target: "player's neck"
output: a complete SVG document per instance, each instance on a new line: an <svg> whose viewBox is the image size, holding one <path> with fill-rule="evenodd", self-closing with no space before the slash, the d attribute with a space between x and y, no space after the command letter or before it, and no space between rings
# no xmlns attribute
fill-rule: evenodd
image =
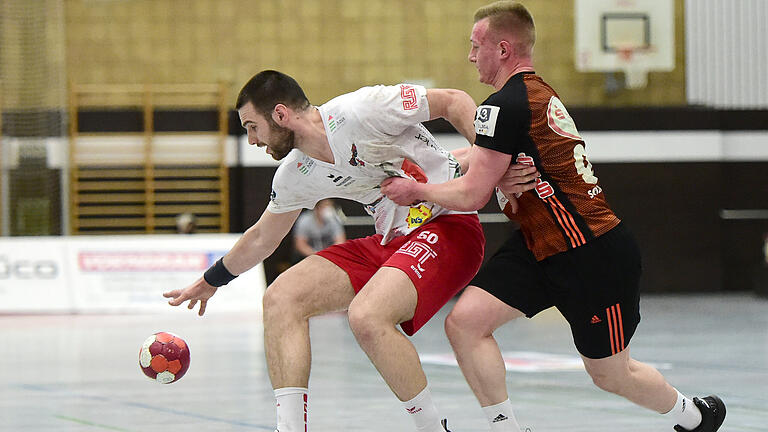
<svg viewBox="0 0 768 432"><path fill-rule="evenodd" d="M301 122L301 126L294 130L296 137L296 147L306 155L321 161L333 164L335 161L333 153L330 146L321 116L317 108L313 106L303 115L305 121Z"/></svg>
<svg viewBox="0 0 768 432"><path fill-rule="evenodd" d="M518 59L517 62L505 64L500 70L496 80L493 81L493 86L497 91L504 87L511 77L522 72L534 72L534 68L531 59Z"/></svg>

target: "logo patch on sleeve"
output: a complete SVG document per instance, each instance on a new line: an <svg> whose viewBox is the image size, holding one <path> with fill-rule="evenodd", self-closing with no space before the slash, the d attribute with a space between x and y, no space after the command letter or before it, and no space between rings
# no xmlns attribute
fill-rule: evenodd
<svg viewBox="0 0 768 432"><path fill-rule="evenodd" d="M496 124L500 107L489 105L482 105L477 108L474 124L476 134L494 137Z"/></svg>
<svg viewBox="0 0 768 432"><path fill-rule="evenodd" d="M407 111L409 110L418 109L418 102L416 92L412 86L408 85L400 85L401 92L400 92L402 103L403 109Z"/></svg>

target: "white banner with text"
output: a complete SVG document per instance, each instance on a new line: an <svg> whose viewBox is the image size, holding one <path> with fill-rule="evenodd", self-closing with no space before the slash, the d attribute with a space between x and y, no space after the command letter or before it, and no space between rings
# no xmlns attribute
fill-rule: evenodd
<svg viewBox="0 0 768 432"><path fill-rule="evenodd" d="M0 242L0 312L29 313L47 312L62 313L129 313L162 312L173 310L161 293L175 289L182 289L200 277L205 270L228 251L240 236L236 234L197 234L190 235L103 236L3 238ZM266 284L263 266L259 264L224 287L219 289L208 308L208 312L231 311L259 311Z"/></svg>

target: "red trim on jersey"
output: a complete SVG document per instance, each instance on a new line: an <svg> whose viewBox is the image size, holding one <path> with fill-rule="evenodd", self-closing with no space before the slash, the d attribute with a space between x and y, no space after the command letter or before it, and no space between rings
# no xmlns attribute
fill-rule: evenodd
<svg viewBox="0 0 768 432"><path fill-rule="evenodd" d="M552 198L558 206L562 209L563 213L567 216L571 224L574 231L578 236L578 240L580 240L579 246L587 243L584 237L571 214L565 208L562 203L558 200L556 196L553 196Z"/></svg>
<svg viewBox="0 0 768 432"><path fill-rule="evenodd" d="M580 230L573 217L556 197L553 195L546 200L551 206L556 217L561 226L568 236L571 242L572 247L580 246L586 243L585 237Z"/></svg>
<svg viewBox="0 0 768 432"><path fill-rule="evenodd" d="M572 234L568 228L564 220L562 219L558 209L554 202L549 199L546 199L545 202L547 202L550 206L554 215L558 222L570 241L572 247L574 248L577 246L574 238Z"/></svg>

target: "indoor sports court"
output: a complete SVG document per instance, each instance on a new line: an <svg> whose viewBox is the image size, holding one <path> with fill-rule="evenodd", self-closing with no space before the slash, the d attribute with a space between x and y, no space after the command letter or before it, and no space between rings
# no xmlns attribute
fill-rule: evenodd
<svg viewBox="0 0 768 432"><path fill-rule="evenodd" d="M162 294L191 284L228 251L267 208L278 161L249 141L234 104L243 83L260 70L273 69L295 76L315 106L365 86L408 84L465 90L478 105L495 90L478 80L478 71L468 58L474 11L491 0L217 0L3 0L0 9L0 431L276 431L276 407L265 356L262 298L269 284L298 261L295 231L288 234L271 256L218 291L202 317L184 307L172 308ZM768 150L768 4L760 0L522 0L536 22L535 69L560 95L552 115L579 128L553 131L585 142L573 156L578 171L591 170L612 209L632 231L642 252L641 321L631 341L632 358L656 367L670 383L690 398L717 394L728 407L723 432L765 431L768 426ZM552 307L529 319L517 319L494 332L506 365L506 388L522 431L672 431L670 420L596 387L583 367L566 320ZM415 426L354 337L344 312L310 318L312 361L308 406L309 431L412 431ZM413 337L435 404L451 432L492 430L460 370L443 326L458 297L451 300ZM519 226L506 217L493 197L478 213L485 235L485 262ZM375 223L359 203L335 198L332 215L348 240L373 235ZM442 147L451 152L470 145L451 124L438 118L423 124ZM160 348L187 351L190 358L163 350L162 374L154 362ZM345 122L340 116L329 131Z"/></svg>
<svg viewBox="0 0 768 432"><path fill-rule="evenodd" d="M7 316L0 318L3 331L2 406L3 430L66 431L163 431L167 430L248 431L274 431L274 403L264 359L260 315L253 313L216 313L214 301L203 320L183 309L170 314ZM712 294L693 297L689 295L648 295L642 299L643 319L631 345L634 357L657 367L674 386L691 395L706 395L716 391L727 403L728 415L723 431L763 431L765 426L765 397L768 319L765 302L747 293ZM668 425L658 416L617 397L596 389L582 368L564 321L553 309L532 320L511 323L496 333L507 363L507 386L520 424L532 431L629 431L668 430ZM311 319L313 359L309 406L312 430L382 431L409 430L413 426L350 333L345 315L339 314ZM456 431L483 431L489 429L455 362L442 329L445 309L414 337L439 411L448 418L449 429ZM183 335L192 352L188 373L177 383L160 385L144 377L138 367L137 353L146 336L163 329Z"/></svg>

